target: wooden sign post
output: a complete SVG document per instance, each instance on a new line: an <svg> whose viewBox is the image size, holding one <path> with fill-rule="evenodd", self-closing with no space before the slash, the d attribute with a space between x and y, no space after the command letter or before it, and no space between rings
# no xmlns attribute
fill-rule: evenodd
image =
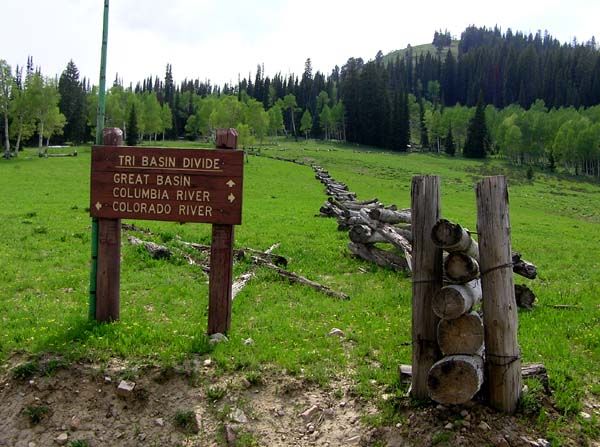
<svg viewBox="0 0 600 447"><path fill-rule="evenodd" d="M120 218L185 222L213 223L213 235L211 261L208 333L225 332L230 328L233 236L233 226L241 224L243 173L243 152L235 150L237 146L237 132L233 129L219 129L217 133L217 149L177 149L117 146L113 145L95 146L92 152L90 214L101 222L108 220L114 224L100 225L98 251L98 281L96 289L97 298L95 317L97 321L111 321L119 318L118 290L120 233ZM116 299L109 300L107 306L100 302L100 296L109 292L114 297L116 288ZM109 263L104 269L100 268L103 258Z"/></svg>
<svg viewBox="0 0 600 447"><path fill-rule="evenodd" d="M121 220L117 218L98 218L98 240L96 286L95 320L101 322L109 322L118 320L120 315L120 258L121 236ZM107 146L123 146L123 132L117 128L103 128L103 144Z"/></svg>

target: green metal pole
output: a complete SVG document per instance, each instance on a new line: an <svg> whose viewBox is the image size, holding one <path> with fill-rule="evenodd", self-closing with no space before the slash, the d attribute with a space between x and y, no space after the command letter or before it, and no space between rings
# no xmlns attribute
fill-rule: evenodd
<svg viewBox="0 0 600 447"><path fill-rule="evenodd" d="M103 31L102 37L101 56L98 105L97 114L96 139L96 144L100 146L103 142L103 134L105 114L105 99L106 77L107 42L108 38L108 24L109 0L104 0ZM96 293L97 271L98 241L98 222L97 218L92 218L92 245L91 249L92 253L89 294L89 318L95 321L96 313Z"/></svg>

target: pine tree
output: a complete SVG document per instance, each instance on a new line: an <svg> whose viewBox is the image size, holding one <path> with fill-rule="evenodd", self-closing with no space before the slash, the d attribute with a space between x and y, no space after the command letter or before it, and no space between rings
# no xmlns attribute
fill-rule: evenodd
<svg viewBox="0 0 600 447"><path fill-rule="evenodd" d="M454 156L456 151L455 149L455 145L452 133L452 129L453 128L449 127L448 132L445 139L445 153L451 156Z"/></svg>
<svg viewBox="0 0 600 447"><path fill-rule="evenodd" d="M429 143L428 132L426 123L425 118L425 111L422 97L419 98L419 110L420 132L420 137L421 149L428 150L430 145Z"/></svg>
<svg viewBox="0 0 600 447"><path fill-rule="evenodd" d="M463 153L466 158L485 158L489 148L489 134L486 123L483 99L483 93L480 93L475 112L473 117L470 121L467 131L467 136Z"/></svg>
<svg viewBox="0 0 600 447"><path fill-rule="evenodd" d="M64 137L66 141L70 141L76 143L80 143L85 140L86 121L85 112L86 98L83 86L79 79L79 72L74 62L70 60L60 78L58 86L58 90L60 94L59 106L60 112L66 117L66 124L64 130Z"/></svg>
<svg viewBox="0 0 600 447"><path fill-rule="evenodd" d="M138 142L139 136L136 108L135 104L132 104L128 119L127 130L126 142L128 146L136 146Z"/></svg>

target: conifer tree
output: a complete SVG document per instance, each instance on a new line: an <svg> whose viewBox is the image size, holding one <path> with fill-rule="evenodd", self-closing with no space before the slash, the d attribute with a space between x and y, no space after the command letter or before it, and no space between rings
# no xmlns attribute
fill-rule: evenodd
<svg viewBox="0 0 600 447"><path fill-rule="evenodd" d="M451 156L454 156L456 151L454 140L452 133L452 129L453 128L449 127L448 132L445 139L445 153Z"/></svg>
<svg viewBox="0 0 600 447"><path fill-rule="evenodd" d="M422 96L419 99L419 109L420 131L420 141L422 149L429 149L429 143L428 132L426 123L425 118L425 111Z"/></svg>
<svg viewBox="0 0 600 447"><path fill-rule="evenodd" d="M61 113L65 116L66 120L64 131L65 140L80 144L85 138L85 127L86 123L85 110L86 101L84 88L79 79L79 72L74 62L70 60L60 77L58 85L58 90L60 94L59 108Z"/></svg>
<svg viewBox="0 0 600 447"><path fill-rule="evenodd" d="M128 146L136 146L139 138L139 133L138 128L136 107L133 103L128 118L127 131L126 142Z"/></svg>
<svg viewBox="0 0 600 447"><path fill-rule="evenodd" d="M485 116L485 112L483 100L483 93L480 93L475 112L473 117L470 121L467 131L467 136L463 153L466 158L485 158L489 148L490 141Z"/></svg>

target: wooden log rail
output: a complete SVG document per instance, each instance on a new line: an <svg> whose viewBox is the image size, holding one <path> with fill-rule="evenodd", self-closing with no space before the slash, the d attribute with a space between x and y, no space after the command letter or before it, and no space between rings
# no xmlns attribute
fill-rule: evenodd
<svg viewBox="0 0 600 447"><path fill-rule="evenodd" d="M413 237L411 224L412 214L410 209L399 209L394 205L386 206L377 199L359 201L355 192L350 191L348 185L335 180L328 171L317 165L312 165L316 179L326 186L327 201L320 208L320 215L337 218L339 231L348 231L350 240L349 249L354 255L364 260L396 271L403 266L410 272ZM432 229L432 238L437 245L452 253L444 258L445 281L454 284L463 284L479 278L479 252L477 242L472 239L470 232L458 224L441 218ZM530 279L536 278L537 270L535 265L522 259L520 253L513 253L513 272ZM530 307L532 293L529 288L526 292L522 289L517 292L518 296L524 296L523 307ZM392 252L378 248L374 244L390 244L398 251ZM398 262L398 256L403 256L407 262Z"/></svg>

